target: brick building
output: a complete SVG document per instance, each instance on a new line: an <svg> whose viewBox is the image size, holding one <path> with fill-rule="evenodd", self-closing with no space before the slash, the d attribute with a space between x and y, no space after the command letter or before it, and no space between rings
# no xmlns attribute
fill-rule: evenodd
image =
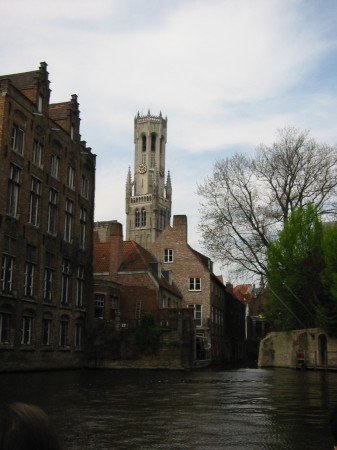
<svg viewBox="0 0 337 450"><path fill-rule="evenodd" d="M0 291L0 370L75 367L82 364L87 306L92 297L92 240L95 174L95 156L81 139L79 109L76 95L72 96L70 101L56 104L49 104L50 90L46 63L42 63L37 71L1 76L0 81L0 240L1 266Z"/></svg>
<svg viewBox="0 0 337 450"><path fill-rule="evenodd" d="M153 255L134 241L123 241L122 225L114 221L109 222L95 222L94 257L94 281L95 317L110 320L111 318L118 319L121 326L132 326L138 323L143 313L152 313L161 321L165 320L165 309L181 309L182 301L181 294L173 282L169 272L162 270L161 266ZM108 289L112 290L113 294L109 293Z"/></svg>
<svg viewBox="0 0 337 450"><path fill-rule="evenodd" d="M174 280L183 296L184 306L193 309L197 336L197 352L200 358L209 358L214 361L237 360L244 357L244 307L226 288L219 277L215 276L213 272L212 261L204 255L196 251L188 244L187 219L185 215L176 215L173 219L173 226L167 226L150 246L149 250L154 254L165 270L170 271Z"/></svg>

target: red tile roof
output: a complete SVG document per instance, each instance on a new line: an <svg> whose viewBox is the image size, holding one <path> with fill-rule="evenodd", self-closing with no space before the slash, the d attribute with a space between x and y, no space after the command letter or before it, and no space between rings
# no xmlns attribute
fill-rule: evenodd
<svg viewBox="0 0 337 450"><path fill-rule="evenodd" d="M250 284L241 284L243 285L238 285L233 288L233 293L237 299L241 301L241 302L246 301L250 302L253 297L253 286Z"/></svg>
<svg viewBox="0 0 337 450"><path fill-rule="evenodd" d="M94 244L93 255L93 272L96 273L100 273L109 272L109 244L110 243L107 242L103 243L96 243Z"/></svg>

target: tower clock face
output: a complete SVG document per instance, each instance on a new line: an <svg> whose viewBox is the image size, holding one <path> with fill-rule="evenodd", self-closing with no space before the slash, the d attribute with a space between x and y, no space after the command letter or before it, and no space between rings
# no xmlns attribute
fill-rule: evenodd
<svg viewBox="0 0 337 450"><path fill-rule="evenodd" d="M142 174L146 173L147 169L147 168L146 164L140 164L138 168L138 172L141 174Z"/></svg>

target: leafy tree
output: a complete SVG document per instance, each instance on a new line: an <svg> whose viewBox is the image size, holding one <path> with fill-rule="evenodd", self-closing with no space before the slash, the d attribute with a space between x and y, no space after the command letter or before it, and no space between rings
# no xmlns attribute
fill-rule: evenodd
<svg viewBox="0 0 337 450"><path fill-rule="evenodd" d="M337 186L337 148L317 143L307 132L292 128L285 128L279 131L278 140L272 146L260 145L254 158L238 154L216 162L212 176L208 178L198 188L198 193L201 198L201 218L199 228L202 234L205 248L214 259L230 265L239 271L259 275L267 274L266 253L270 243L281 229L293 210L311 204L318 214L334 214L336 210L335 206Z"/></svg>
<svg viewBox="0 0 337 450"><path fill-rule="evenodd" d="M323 285L325 296L317 307L317 311L316 312L319 325L326 329L329 333L336 335L337 333L337 226L335 222L324 227L322 243L322 250L324 266L321 276L321 280Z"/></svg>
<svg viewBox="0 0 337 450"><path fill-rule="evenodd" d="M317 312L324 300L323 287L319 277L323 269L322 244L323 227L317 212L311 204L306 207L301 207L294 210L285 222L284 229L278 233L278 237L274 242L270 243L267 254L267 278L270 296L266 306L266 315L274 330L284 330L313 327L317 325Z"/></svg>

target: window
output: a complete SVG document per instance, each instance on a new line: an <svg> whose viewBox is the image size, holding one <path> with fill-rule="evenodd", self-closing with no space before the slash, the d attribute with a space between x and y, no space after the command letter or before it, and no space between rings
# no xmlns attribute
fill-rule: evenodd
<svg viewBox="0 0 337 450"><path fill-rule="evenodd" d="M74 185L75 169L71 166L69 164L68 169L68 186L72 189L74 189Z"/></svg>
<svg viewBox="0 0 337 450"><path fill-rule="evenodd" d="M140 319L141 317L142 303L141 301L137 301L136 304L135 317L136 319Z"/></svg>
<svg viewBox="0 0 337 450"><path fill-rule="evenodd" d="M196 304L192 304L187 306L190 308L194 308L194 318L196 326L198 327L202 326L202 305Z"/></svg>
<svg viewBox="0 0 337 450"><path fill-rule="evenodd" d="M12 237L4 235L4 246L3 250L4 252L2 256L1 269L0 290L4 293L8 294L12 294L12 289L14 264L16 251L16 241Z"/></svg>
<svg viewBox="0 0 337 450"><path fill-rule="evenodd" d="M80 229L79 244L80 248L85 249L86 245L86 229L87 215L87 211L85 208L81 207L80 210Z"/></svg>
<svg viewBox="0 0 337 450"><path fill-rule="evenodd" d="M19 195L20 187L20 183L21 169L11 163L10 169L9 180L8 192L7 203L7 213L15 218L17 216L18 204Z"/></svg>
<svg viewBox="0 0 337 450"><path fill-rule="evenodd" d="M155 159L156 141L156 134L153 133L151 136L151 156L150 167L153 168L155 167Z"/></svg>
<svg viewBox="0 0 337 450"><path fill-rule="evenodd" d="M75 325L75 347L80 348L82 344L82 331L83 327L82 324L78 323L76 324Z"/></svg>
<svg viewBox="0 0 337 450"><path fill-rule="evenodd" d="M34 140L33 146L32 161L36 166L41 167L42 158L42 154L43 148L42 144L36 140Z"/></svg>
<svg viewBox="0 0 337 450"><path fill-rule="evenodd" d="M172 263L173 261L173 249L164 249L164 263Z"/></svg>
<svg viewBox="0 0 337 450"><path fill-rule="evenodd" d="M135 227L138 228L140 227L140 213L139 209L136 209L135 214Z"/></svg>
<svg viewBox="0 0 337 450"><path fill-rule="evenodd" d="M64 347L68 345L68 321L66 320L61 320L60 325L59 344L60 347Z"/></svg>
<svg viewBox="0 0 337 450"><path fill-rule="evenodd" d="M200 291L201 289L201 278L189 278L189 290L192 291Z"/></svg>
<svg viewBox="0 0 337 450"><path fill-rule="evenodd" d="M51 344L51 320L49 319L43 319L42 324L42 343L43 345L48 346Z"/></svg>
<svg viewBox="0 0 337 450"><path fill-rule="evenodd" d="M21 155L23 155L24 147L24 130L17 125L15 123L13 126L12 132L11 145L13 150Z"/></svg>
<svg viewBox="0 0 337 450"><path fill-rule="evenodd" d="M84 268L83 266L79 266L78 268L77 277L77 283L76 302L76 306L82 308L83 306L83 301L84 281Z"/></svg>
<svg viewBox="0 0 337 450"><path fill-rule="evenodd" d="M57 207L58 193L55 189L51 188L49 192L48 216L48 221L47 228L48 232L54 235L56 234L57 230Z"/></svg>
<svg viewBox="0 0 337 450"><path fill-rule="evenodd" d="M143 135L142 138L142 150L143 156L147 157L146 156L146 151L147 143L147 139L145 135ZM146 163L146 160L144 159L142 159L142 163Z"/></svg>
<svg viewBox="0 0 337 450"><path fill-rule="evenodd" d="M59 178L59 173L60 159L57 155L53 154L51 158L51 176L52 176L57 179Z"/></svg>
<svg viewBox="0 0 337 450"><path fill-rule="evenodd" d="M38 223L38 219L39 205L41 186L41 182L37 179L34 177L32 177L31 182L30 204L29 207L29 222L37 227Z"/></svg>
<svg viewBox="0 0 337 450"><path fill-rule="evenodd" d="M81 190L81 194L84 198L88 199L89 197L89 178L87 176L83 175L82 176Z"/></svg>
<svg viewBox="0 0 337 450"><path fill-rule="evenodd" d="M10 343L10 332L11 318L11 314L5 313L0 313L0 343Z"/></svg>
<svg viewBox="0 0 337 450"><path fill-rule="evenodd" d="M66 260L63 260L62 269L62 275L61 296L61 304L64 305L69 305L70 299L70 279L71 271L70 262Z"/></svg>
<svg viewBox="0 0 337 450"><path fill-rule="evenodd" d="M34 278L35 266L34 264L30 262L26 262L25 266L24 283L24 293L25 297L29 298L33 298L34 284Z"/></svg>
<svg viewBox="0 0 337 450"><path fill-rule="evenodd" d="M73 203L70 199L66 199L65 212L65 221L64 236L64 240L70 242L71 242L72 232L72 228L73 208Z"/></svg>
<svg viewBox="0 0 337 450"><path fill-rule="evenodd" d="M22 319L21 326L21 344L27 345L31 345L32 331L32 317L26 316L25 315Z"/></svg>
<svg viewBox="0 0 337 450"><path fill-rule="evenodd" d="M3 254L2 258L1 275L1 289L3 293L10 294L12 293L13 271L14 265L14 257L11 256L6 254Z"/></svg>
<svg viewBox="0 0 337 450"><path fill-rule="evenodd" d="M53 286L53 282L54 272L53 270L49 268L45 268L44 279L44 301L50 303L52 302Z"/></svg>
<svg viewBox="0 0 337 450"><path fill-rule="evenodd" d="M118 309L118 297L114 296L110 298L110 318L113 320L115 320L117 315Z"/></svg>
<svg viewBox="0 0 337 450"><path fill-rule="evenodd" d="M41 113L42 113L43 103L43 97L44 96L40 95L38 97L38 103L37 108L38 106L38 112Z"/></svg>
<svg viewBox="0 0 337 450"><path fill-rule="evenodd" d="M105 297L104 294L95 294L95 318L103 318L104 306L104 301Z"/></svg>
<svg viewBox="0 0 337 450"><path fill-rule="evenodd" d="M145 227L146 225L146 212L145 208L142 208L141 213L141 227Z"/></svg>

